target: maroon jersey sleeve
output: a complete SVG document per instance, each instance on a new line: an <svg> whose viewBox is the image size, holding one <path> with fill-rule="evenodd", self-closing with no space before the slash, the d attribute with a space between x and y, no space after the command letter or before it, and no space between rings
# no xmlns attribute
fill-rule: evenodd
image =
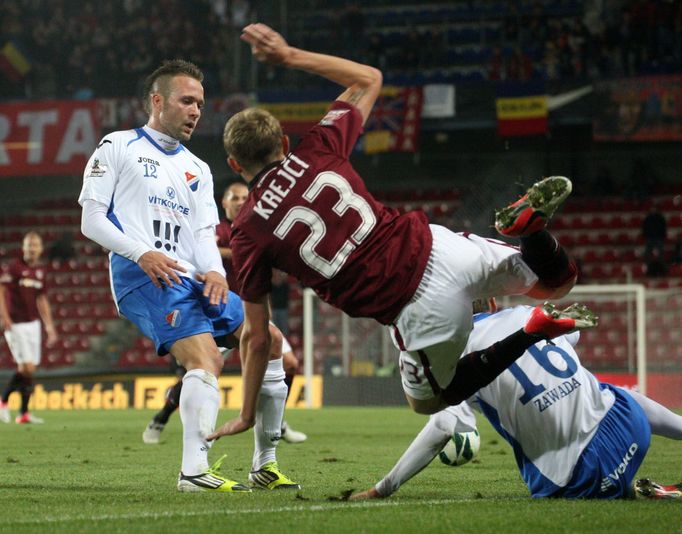
<svg viewBox="0 0 682 534"><path fill-rule="evenodd" d="M217 246L225 248L232 248L231 241L233 231L231 222L227 220L222 220L216 228ZM226 272L226 277L228 284L230 290L238 294L237 285L236 274L233 261L226 258L222 258L223 266Z"/></svg>
<svg viewBox="0 0 682 534"><path fill-rule="evenodd" d="M315 146L318 150L324 146L332 153L348 159L359 136L362 132L362 116L359 110L350 104L340 101L335 101L328 112L318 124L312 128L310 132L297 148L305 150L306 146Z"/></svg>
<svg viewBox="0 0 682 534"><path fill-rule="evenodd" d="M238 267L236 277L236 291L244 301L254 302L271 291L272 270L266 251L247 235L237 229L233 235L233 261Z"/></svg>
<svg viewBox="0 0 682 534"><path fill-rule="evenodd" d="M230 248L230 240L232 231L231 228L231 224L226 220L221 220L219 224L216 228L216 232L217 244L219 247Z"/></svg>

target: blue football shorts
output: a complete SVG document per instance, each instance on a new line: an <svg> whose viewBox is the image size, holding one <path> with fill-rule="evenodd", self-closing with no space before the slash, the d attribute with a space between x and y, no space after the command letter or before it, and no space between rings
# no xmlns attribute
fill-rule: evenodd
<svg viewBox="0 0 682 534"><path fill-rule="evenodd" d="M575 467L573 476L567 485L551 496L555 497L611 499L629 497L632 495L631 484L648 450L651 437L651 428L643 409L625 390L608 384L601 384L602 388L610 389L615 394L615 402L599 425L598 431L583 452Z"/></svg>
<svg viewBox="0 0 682 534"><path fill-rule="evenodd" d="M189 278L181 277L182 284L175 284L171 287L164 286L160 288L155 287L151 281L131 291L118 304L120 313L137 326L142 333L154 342L157 352L160 356L167 355L174 342L184 338L203 333L211 333L215 338L231 334L243 323L244 317L242 302L238 295L230 291L227 303L214 306L210 305L208 298L203 296L204 284Z"/></svg>

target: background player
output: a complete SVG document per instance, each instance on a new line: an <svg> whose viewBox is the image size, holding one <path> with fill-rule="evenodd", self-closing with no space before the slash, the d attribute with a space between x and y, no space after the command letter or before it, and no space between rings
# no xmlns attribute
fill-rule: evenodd
<svg viewBox="0 0 682 534"><path fill-rule="evenodd" d="M47 295L46 276L47 270L40 260L43 250L42 238L35 232L29 232L23 237L22 248L22 258L13 261L0 273L0 323L4 331L4 335L17 366L17 370L10 379L0 399L0 421L8 423L12 420L7 402L12 392L17 391L21 394L21 405L19 415L15 418L16 423L44 423L43 419L29 413L28 406L34 387L34 375L41 358L41 318L47 335L47 345L50 346L57 340L57 336Z"/></svg>
<svg viewBox="0 0 682 534"><path fill-rule="evenodd" d="M632 481L648 449L651 433L682 440L682 418L654 401L640 394L602 383L583 367L574 349L580 334L576 332L553 339L551 344L543 341L532 346L512 365L489 385L478 391L468 402L471 406L485 415L499 433L512 445L521 474L533 497L618 498L631 496ZM464 432L475 429L475 418L465 403L434 414L388 475L372 488L352 496L353 500L389 496L432 461L455 431ZM478 350L525 324L531 311L529 307L519 306L491 314L476 314L466 351ZM635 488L640 494L646 490L663 495L664 490L648 481L640 481Z"/></svg>
<svg viewBox="0 0 682 534"><path fill-rule="evenodd" d="M228 284L231 290L236 292L237 285L235 269L232 263L232 252L230 244L232 233L232 225L248 196L248 186L243 182L234 182L225 189L222 200L222 205L226 218L222 220L216 229L217 240L220 253L222 258ZM299 362L287 339L283 336L283 352L282 357L285 374L285 382L287 386L287 401L289 396L294 378L297 373ZM307 440L307 435L290 427L287 423L283 420L281 432L282 439L290 443L299 443ZM275 322L281 331L288 325L281 325Z"/></svg>
<svg viewBox="0 0 682 534"><path fill-rule="evenodd" d="M170 353L186 370L179 402L183 431L182 465L177 485L179 491L245 492L251 489L219 474L220 460L209 469L207 436L214 427L219 407L218 377L224 360L213 337L227 336L227 343L236 343L243 317L242 301L234 294L229 294L215 235L218 216L213 194L213 179L208 166L185 148L181 142L189 140L199 120L204 102L203 75L194 64L180 60L166 62L148 77L145 84L145 107L149 114L148 125L138 129L111 133L102 140L87 164L79 202L83 207L81 227L82 233L110 251L110 271L113 296L121 314L133 322L148 337L153 340L160 355ZM283 405L284 391L280 334L272 328L275 337L260 398L256 436L264 445L254 453L254 461L262 461L261 454L269 455L280 433L281 412L277 420L276 406ZM273 402L266 406L262 396L273 397Z"/></svg>
<svg viewBox="0 0 682 534"><path fill-rule="evenodd" d="M233 225L232 246L239 291L245 303L243 349L244 402L241 414L210 437L240 432L253 424L258 388L267 360L269 310L267 305L273 267L295 276L306 286L314 289L321 299L354 316L372 317L391 328L394 342L401 351L403 385L410 405L418 413L434 413L447 405L457 404L494 378L525 350L527 336L544 333L523 332L482 353L459 359L471 328L471 300L502 294L525 293L537 298L561 297L575 284L576 269L556 240L544 229L548 219L572 190L569 179L554 176L534 185L522 199L497 214L496 226L505 235L521 237L521 249L466 233L458 235L440 226L430 226L423 212L400 213L375 201L348 160L382 86L382 74L374 68L340 58L291 48L277 32L262 24L247 25L242 34L256 59L322 76L346 88L323 119L300 142L292 152L277 120L265 110L247 109L233 116L227 123L223 138L230 166L250 183L250 194Z"/></svg>

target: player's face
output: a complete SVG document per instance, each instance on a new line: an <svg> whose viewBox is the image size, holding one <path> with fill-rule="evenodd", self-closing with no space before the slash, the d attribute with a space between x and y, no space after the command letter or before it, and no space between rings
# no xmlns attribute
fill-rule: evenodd
<svg viewBox="0 0 682 534"><path fill-rule="evenodd" d="M176 76L170 82L170 91L167 98L163 98L161 108L158 115L158 123L163 133L181 141L189 141L201 115L201 110L204 105L204 92L202 84L197 80L188 76Z"/></svg>
<svg viewBox="0 0 682 534"><path fill-rule="evenodd" d="M229 220L233 221L236 217L247 198L248 194L248 188L243 185L238 185L236 186L231 186L225 194L223 198L222 203L226 216Z"/></svg>
<svg viewBox="0 0 682 534"><path fill-rule="evenodd" d="M23 241L22 249L24 261L28 263L32 263L37 261L40 257L43 251L43 247L42 238L35 236L27 236Z"/></svg>

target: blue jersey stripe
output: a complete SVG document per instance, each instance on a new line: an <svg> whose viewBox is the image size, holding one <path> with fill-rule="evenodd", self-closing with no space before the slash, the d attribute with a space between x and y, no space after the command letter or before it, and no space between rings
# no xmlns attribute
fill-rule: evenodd
<svg viewBox="0 0 682 534"><path fill-rule="evenodd" d="M155 142L153 138L146 133L142 128L137 128L136 130L140 135L145 137L153 146L163 153L167 155L175 155L184 150L183 144L179 144L177 148L171 151L166 150Z"/></svg>

